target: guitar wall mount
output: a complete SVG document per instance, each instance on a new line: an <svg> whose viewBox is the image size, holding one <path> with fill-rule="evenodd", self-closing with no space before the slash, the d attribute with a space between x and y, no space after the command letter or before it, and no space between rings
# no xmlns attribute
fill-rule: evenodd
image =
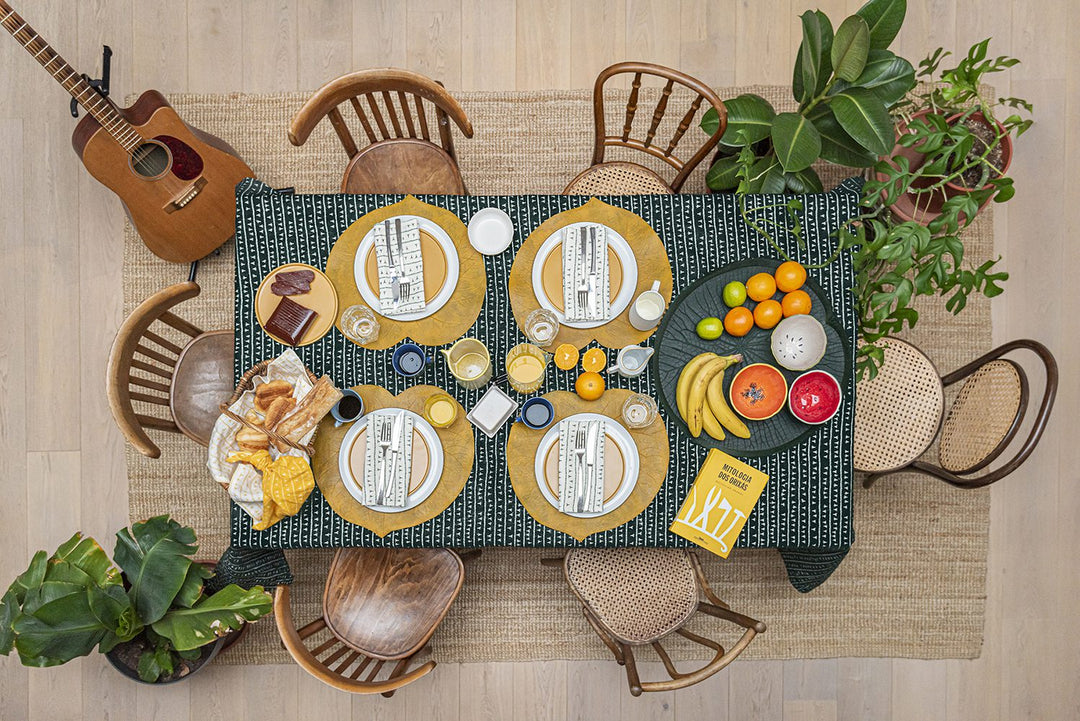
<svg viewBox="0 0 1080 721"><path fill-rule="evenodd" d="M84 73L82 75L83 79L103 97L108 97L110 86L110 73L111 57L113 52L108 45L103 45L102 76L100 79L93 79ZM79 104L77 100L73 97L70 102L70 111L73 118L79 118L79 113L78 108Z"/></svg>

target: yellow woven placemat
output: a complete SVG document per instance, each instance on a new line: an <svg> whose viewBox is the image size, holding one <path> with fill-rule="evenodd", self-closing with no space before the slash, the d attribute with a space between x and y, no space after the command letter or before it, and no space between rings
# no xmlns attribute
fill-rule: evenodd
<svg viewBox="0 0 1080 721"><path fill-rule="evenodd" d="M732 606L766 622L770 630L751 645L746 655L755 658L801 658L843 656L888 656L930 658L977 657L982 642L989 518L989 491L961 491L920 476L894 477L865 492L856 478L854 502L856 541L847 559L826 583L806 596L793 590L776 551L737 549L727 561L701 554L709 581ZM558 569L540 566L539 559L554 553L530 549L490 549L467 563L465 587L432 642L434 658L445 662L550 659L608 659L609 655L584 620ZM592 93L585 91L455 93L477 130L474 139L456 142L462 170L471 192L479 194L556 193L590 161L592 132ZM302 149L288 144L285 127L305 98L304 93L262 95L177 95L170 99L189 122L230 141L266 183L303 192L336 192L346 159L329 125L320 128ZM228 498L204 470L206 452L185 439L159 434L163 458L150 461L128 451L130 515L136 519L167 511L197 530L205 557L216 556L228 545ZM945 373L989 349L991 336L989 302L974 297L960 317L951 316L939 302L921 303L919 327L909 335ZM204 328L230 328L233 323L233 249L231 243L201 265L198 278L203 294L183 306L183 313ZM126 231L124 289L127 309L162 287L186 279L188 267L165 264L147 252L130 228ZM288 552L297 583L293 592L294 612L299 623L316 617L331 550ZM245 642L220 658L223 663L289 663L289 658L278 644L272 618L259 623ZM977 262L993 255L992 219L987 211L964 236L970 261ZM757 86L718 89L722 98L755 91L781 109L793 109L790 88ZM850 172L828 167L821 172L827 188ZM702 168L686 183L686 193L704 190ZM642 93L642 107L649 108L657 93Z"/></svg>

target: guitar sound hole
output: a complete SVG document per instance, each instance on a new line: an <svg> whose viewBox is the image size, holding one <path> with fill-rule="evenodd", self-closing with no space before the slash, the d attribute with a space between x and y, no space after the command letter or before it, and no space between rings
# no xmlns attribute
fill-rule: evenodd
<svg viewBox="0 0 1080 721"><path fill-rule="evenodd" d="M169 151L163 144L156 142L145 142L135 149L131 156L131 167L140 176L146 178L156 178L161 176L169 169L171 160Z"/></svg>

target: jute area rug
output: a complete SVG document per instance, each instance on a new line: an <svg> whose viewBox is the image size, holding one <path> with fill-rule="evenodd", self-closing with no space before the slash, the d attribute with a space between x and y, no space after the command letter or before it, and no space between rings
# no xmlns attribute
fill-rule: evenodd
<svg viewBox="0 0 1080 721"><path fill-rule="evenodd" d="M792 589L776 551L737 549L727 561L701 553L709 581L733 607L766 622L769 630L749 647L748 657L773 659L857 656L963 658L978 657L982 642L990 499L987 491L960 491L921 476L892 477L865 492L855 479L855 544L845 562L825 584L805 596ZM610 658L607 650L588 627L558 568L540 566L539 559L554 553L530 549L488 549L468 563L463 591L431 643L436 660L458 662ZM461 167L470 191L477 194L558 193L590 160L593 134L591 93L586 91L455 93L476 129L471 141L454 131ZM302 149L290 146L285 135L289 120L305 99L305 94L233 95L178 95L170 98L184 119L231 142L262 180L276 187L293 186L299 192L337 192L347 158L327 122ZM205 451L185 439L161 433L162 458L149 461L128 449L130 515L134 520L166 512L197 529L204 557L217 557L228 544L228 498L205 471ZM909 335L945 373L990 349L991 327L988 301L976 297L958 319L937 302L923 303L918 329ZM231 243L199 266L200 296L181 307L181 313L205 329L230 328L233 323L233 251ZM150 255L129 226L125 238L124 294L127 310L164 286L186 280L188 267L167 264ZM294 613L299 624L317 617L331 550L301 550L288 553L297 580L293 590ZM272 618L256 625L246 642L221 658L224 663L287 663L290 659L279 646ZM969 261L979 261L993 253L992 221L987 211L965 237ZM777 87L721 88L721 98L755 91L780 109L793 109L789 89ZM637 122L648 124L657 93L644 92ZM844 176L844 170L826 168L821 171L827 189ZM685 192L704 192L703 168L688 182ZM615 108L608 127L622 127L622 109ZM676 657L694 654L685 648L675 650ZM691 127L687 143L701 132ZM683 110L668 108L677 121Z"/></svg>

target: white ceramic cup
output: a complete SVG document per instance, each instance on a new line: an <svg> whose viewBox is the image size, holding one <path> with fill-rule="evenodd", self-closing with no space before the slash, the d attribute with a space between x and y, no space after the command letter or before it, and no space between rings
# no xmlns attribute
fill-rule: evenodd
<svg viewBox="0 0 1080 721"><path fill-rule="evenodd" d="M632 303L629 310L629 318L633 327L641 331L651 330L658 324L665 310L665 301L659 290L661 281L655 280L652 285L651 289L643 292Z"/></svg>

